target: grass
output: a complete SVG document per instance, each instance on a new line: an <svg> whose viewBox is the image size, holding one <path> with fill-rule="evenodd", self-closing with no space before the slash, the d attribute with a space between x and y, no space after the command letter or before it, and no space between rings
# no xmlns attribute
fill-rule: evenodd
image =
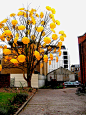
<svg viewBox="0 0 86 115"><path fill-rule="evenodd" d="M13 99L12 98L17 94L13 93L8 93L0 92L0 105L3 105L1 104L5 105L5 104L10 102L8 101Z"/></svg>
<svg viewBox="0 0 86 115"><path fill-rule="evenodd" d="M5 93L5 92L0 92L0 115L11 115L8 113L10 111L12 112L14 107L11 105L11 101L16 95L15 93ZM11 110L12 110L12 111Z"/></svg>
<svg viewBox="0 0 86 115"><path fill-rule="evenodd" d="M0 115L13 115L16 111L21 105L22 103L26 101L26 97L27 99L28 95L24 93L12 93L0 92Z"/></svg>

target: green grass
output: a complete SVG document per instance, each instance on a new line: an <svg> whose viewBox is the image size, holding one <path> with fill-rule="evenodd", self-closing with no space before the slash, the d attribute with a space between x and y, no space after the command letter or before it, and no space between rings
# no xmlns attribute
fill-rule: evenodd
<svg viewBox="0 0 86 115"><path fill-rule="evenodd" d="M13 108L11 105L11 101L14 97L15 96L17 95L14 93L10 93L0 92L0 115L9 115L8 112L12 110L13 111L12 107Z"/></svg>
<svg viewBox="0 0 86 115"><path fill-rule="evenodd" d="M13 93L9 93L1 92L0 95L0 105L9 103L9 100L13 100L11 99L17 94Z"/></svg>
<svg viewBox="0 0 86 115"><path fill-rule="evenodd" d="M17 111L18 107L21 107L19 106L23 104L22 103L26 101L26 99L28 96L28 94L22 93L10 93L0 92L0 115L12 115Z"/></svg>

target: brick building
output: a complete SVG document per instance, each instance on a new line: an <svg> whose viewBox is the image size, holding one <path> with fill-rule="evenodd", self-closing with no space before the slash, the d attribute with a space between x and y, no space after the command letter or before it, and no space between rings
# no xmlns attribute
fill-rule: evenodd
<svg viewBox="0 0 86 115"><path fill-rule="evenodd" d="M79 50L80 62L80 67L81 79L81 83L86 85L86 33L83 35L78 37Z"/></svg>

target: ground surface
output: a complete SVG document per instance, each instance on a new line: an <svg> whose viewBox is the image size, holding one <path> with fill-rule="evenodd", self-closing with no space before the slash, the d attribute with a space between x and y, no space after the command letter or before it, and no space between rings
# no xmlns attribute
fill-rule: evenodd
<svg viewBox="0 0 86 115"><path fill-rule="evenodd" d="M66 88L64 89L38 89L38 91L30 101L31 102L28 102L27 106L21 111L19 115L86 115L86 96L84 95L79 96L74 93L76 93L76 89L78 88Z"/></svg>
<svg viewBox="0 0 86 115"><path fill-rule="evenodd" d="M32 88L26 87L23 88L0 88L0 92L4 92L13 93L26 93L30 96L29 97L36 91L36 89L32 89L31 93L30 91L28 90Z"/></svg>

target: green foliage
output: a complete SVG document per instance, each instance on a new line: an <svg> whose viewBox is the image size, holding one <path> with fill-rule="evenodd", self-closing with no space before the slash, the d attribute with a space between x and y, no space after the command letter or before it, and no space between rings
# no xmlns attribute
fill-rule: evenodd
<svg viewBox="0 0 86 115"><path fill-rule="evenodd" d="M29 88L29 92L32 92L32 88Z"/></svg>
<svg viewBox="0 0 86 115"><path fill-rule="evenodd" d="M47 86L43 85L45 86L38 88L41 89L49 89L50 87L51 86Z"/></svg>
<svg viewBox="0 0 86 115"><path fill-rule="evenodd" d="M17 94L13 93L7 93L1 92L0 95L0 105L1 103L4 104L8 102L8 99L11 99Z"/></svg>
<svg viewBox="0 0 86 115"><path fill-rule="evenodd" d="M62 85L58 86L56 86L52 87L48 85L48 86L43 85L45 86L38 88L41 89L47 89L51 88L56 89L62 89L64 87Z"/></svg>
<svg viewBox="0 0 86 115"><path fill-rule="evenodd" d="M28 94L22 93L16 94L18 93L0 93L0 115L10 115L15 113L13 112L17 112L15 111L19 108L17 107L20 107L22 103L25 102L28 96ZM19 106L19 105L20 105L20 106Z"/></svg>
<svg viewBox="0 0 86 115"><path fill-rule="evenodd" d="M59 88L63 88L62 84L61 86L60 84Z"/></svg>
<svg viewBox="0 0 86 115"><path fill-rule="evenodd" d="M59 86L57 86L56 89L59 89Z"/></svg>
<svg viewBox="0 0 86 115"><path fill-rule="evenodd" d="M54 87L54 89L62 89L64 87L61 85L59 86Z"/></svg>
<svg viewBox="0 0 86 115"><path fill-rule="evenodd" d="M23 90L24 86L25 83L20 82L20 86Z"/></svg>

